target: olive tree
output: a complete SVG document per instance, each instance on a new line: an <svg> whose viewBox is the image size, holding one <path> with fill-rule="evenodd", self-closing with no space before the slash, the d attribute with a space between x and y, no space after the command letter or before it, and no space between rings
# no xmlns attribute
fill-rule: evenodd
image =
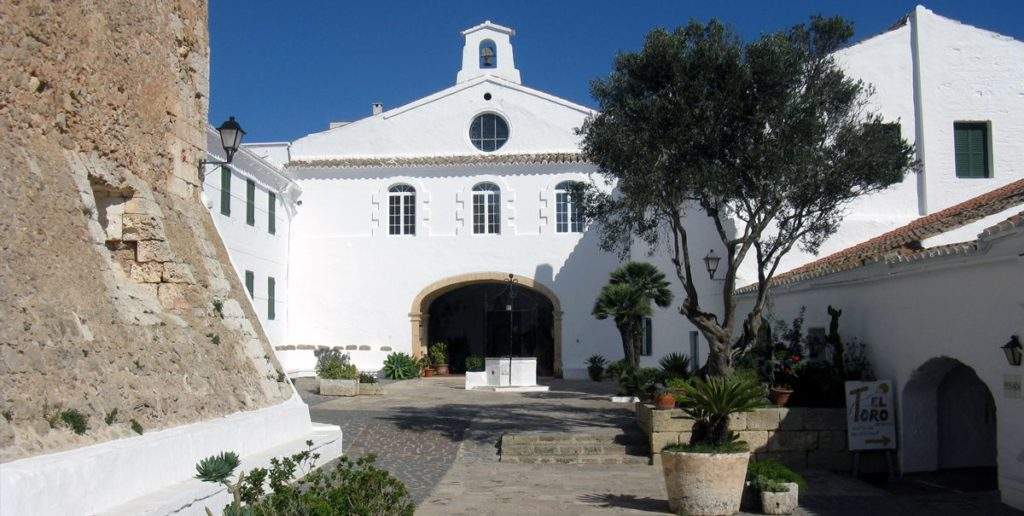
<svg viewBox="0 0 1024 516"><path fill-rule="evenodd" d="M600 225L602 248L628 255L633 244L646 243L651 252L666 252L685 295L679 311L701 331L711 346L706 372L715 376L730 373L742 339L757 334L773 277L783 256L796 247L813 253L837 229L848 202L900 182L911 167L914 153L897 128L868 107L871 87L844 74L833 56L852 36L852 26L841 18L814 17L807 23L744 43L733 31L719 22L693 23L670 32L659 28L648 33L642 50L617 55L610 76L593 81L592 92L601 109L580 128L583 152L615 190L608 194L595 189L584 192L584 213ZM694 253L688 241L688 222L712 224L725 251L721 306L710 307L703 302L694 281ZM737 270L746 259L755 264L757 288L752 310L742 318L742 331L735 331Z"/></svg>

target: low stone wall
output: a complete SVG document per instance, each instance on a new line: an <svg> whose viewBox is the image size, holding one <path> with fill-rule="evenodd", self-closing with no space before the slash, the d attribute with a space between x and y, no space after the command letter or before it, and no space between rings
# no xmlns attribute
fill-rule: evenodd
<svg viewBox="0 0 1024 516"><path fill-rule="evenodd" d="M796 468L810 467L834 470L849 470L852 464L852 454L847 450L845 409L839 408L788 408L775 407L755 410L749 413L734 415L730 420L730 429L736 432L740 438L750 444L755 459L772 458ZM660 463L660 452L663 447L670 444L689 442L692 432L693 420L686 417L681 409L665 410L655 410L652 404L636 403L637 422L648 437L654 465Z"/></svg>

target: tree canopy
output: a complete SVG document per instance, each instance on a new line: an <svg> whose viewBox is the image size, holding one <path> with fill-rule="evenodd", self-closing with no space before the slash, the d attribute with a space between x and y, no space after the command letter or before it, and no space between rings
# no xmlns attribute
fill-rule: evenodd
<svg viewBox="0 0 1024 516"><path fill-rule="evenodd" d="M653 313L652 303L660 307L666 307L671 304L673 296L665 274L649 263L635 262L628 262L611 273L609 281L602 289L593 309L593 315L599 319L612 318L620 332L625 357L632 368L638 367L638 356L641 350L642 325L644 317L650 317Z"/></svg>
<svg viewBox="0 0 1024 516"><path fill-rule="evenodd" d="M744 318L742 335L756 335L770 284L782 257L796 246L813 253L837 229L849 201L900 182L912 163L913 150L895 126L867 107L872 88L844 74L832 55L852 38L852 25L840 18L815 17L807 23L745 43L732 30L719 22L692 22L671 32L659 28L650 32L641 51L617 55L611 75L593 82L591 90L601 110L581 127L582 150L615 188L611 195L594 189L585 194L584 213L600 224L603 248L627 253L638 240L667 253L686 294L679 311L698 327L710 343L709 373L729 373L734 355L735 291L738 267L746 258L756 261L758 291L753 310ZM725 269L721 308L703 306L694 280L686 220L697 215L713 225L723 245Z"/></svg>

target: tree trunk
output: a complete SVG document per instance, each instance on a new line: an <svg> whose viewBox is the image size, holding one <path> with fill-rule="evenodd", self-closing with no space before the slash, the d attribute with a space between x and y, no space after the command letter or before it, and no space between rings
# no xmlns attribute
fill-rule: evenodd
<svg viewBox="0 0 1024 516"><path fill-rule="evenodd" d="M634 330L627 324L618 325L618 328L622 342L624 354L624 357L631 368L637 368L637 361L638 361L634 345Z"/></svg>
<svg viewBox="0 0 1024 516"><path fill-rule="evenodd" d="M709 355L706 370L708 376L727 376L732 374L733 370L730 344L725 336L713 336L707 337L709 342Z"/></svg>

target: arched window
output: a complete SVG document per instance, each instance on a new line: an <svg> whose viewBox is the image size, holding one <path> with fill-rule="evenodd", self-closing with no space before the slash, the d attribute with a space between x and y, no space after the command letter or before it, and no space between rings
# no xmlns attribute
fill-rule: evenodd
<svg viewBox="0 0 1024 516"><path fill-rule="evenodd" d="M564 181L555 186L556 208L556 231L559 233L581 233L583 230L583 224L579 212L579 206L577 195L574 191L575 183L571 181Z"/></svg>
<svg viewBox="0 0 1024 516"><path fill-rule="evenodd" d="M473 234L500 234L500 190L498 186L492 183L480 183L473 187Z"/></svg>
<svg viewBox="0 0 1024 516"><path fill-rule="evenodd" d="M496 45L492 40L486 39L481 42L479 48L479 67L483 69L491 69L497 67L497 62Z"/></svg>
<svg viewBox="0 0 1024 516"><path fill-rule="evenodd" d="M508 139L509 133L508 123L498 115L490 113L486 113L478 116L473 120L470 130L470 139L474 146L483 151L488 152L496 150L502 147Z"/></svg>
<svg viewBox="0 0 1024 516"><path fill-rule="evenodd" d="M415 205L416 197L416 190L411 186L403 184L390 186L388 195L389 201L389 234L394 235L415 235L416 225Z"/></svg>

